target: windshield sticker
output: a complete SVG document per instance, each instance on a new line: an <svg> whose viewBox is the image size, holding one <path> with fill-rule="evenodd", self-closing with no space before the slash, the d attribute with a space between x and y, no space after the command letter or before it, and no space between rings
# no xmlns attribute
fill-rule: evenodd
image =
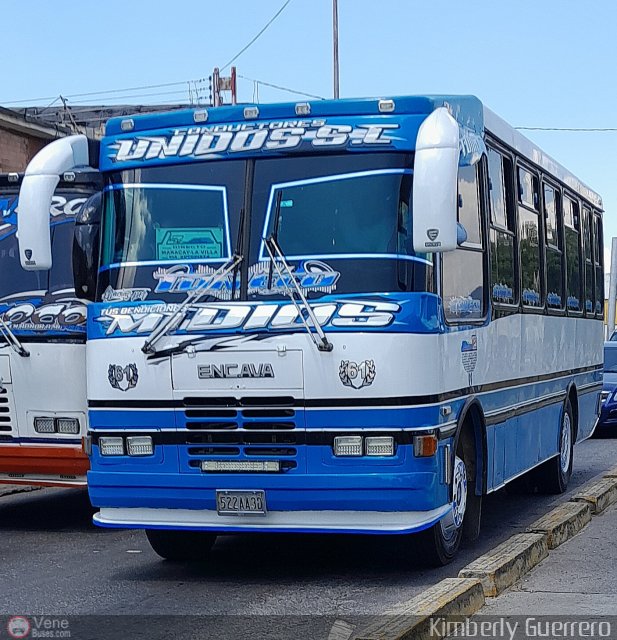
<svg viewBox="0 0 617 640"><path fill-rule="evenodd" d="M213 279L218 270L206 265L199 265L194 268L190 265L177 265L168 269L160 268L153 273L153 279L159 280L154 293L187 293L197 290L203 290L216 299L231 300L233 277L232 273L223 279ZM336 271L326 263L318 260L306 260L297 267L289 266L299 287L305 292L332 293L336 288L336 284L340 277L340 272ZM272 277L270 283L270 261L256 263L249 268L248 294L271 295L283 294L294 288L290 275L284 274L280 277L273 268ZM240 275L236 273L236 292L240 287Z"/></svg>
<svg viewBox="0 0 617 640"><path fill-rule="evenodd" d="M497 302L509 303L513 302L514 298L514 293L512 288L506 284L501 283L494 284L492 292L493 300Z"/></svg>
<svg viewBox="0 0 617 640"><path fill-rule="evenodd" d="M223 257L223 229L219 227L193 228L159 228L156 231L157 259L162 260L216 259Z"/></svg>
<svg viewBox="0 0 617 640"><path fill-rule="evenodd" d="M134 288L114 289L109 285L102 295L102 300L105 302L137 302L146 300L151 290L150 288Z"/></svg>
<svg viewBox="0 0 617 640"><path fill-rule="evenodd" d="M540 293L532 289L524 288L522 296L523 304L530 306L541 306L541 298Z"/></svg>
<svg viewBox="0 0 617 640"><path fill-rule="evenodd" d="M473 298L470 296L464 297L463 295L458 297L452 297L448 302L448 307L449 315L463 317L475 316L481 314L481 301Z"/></svg>

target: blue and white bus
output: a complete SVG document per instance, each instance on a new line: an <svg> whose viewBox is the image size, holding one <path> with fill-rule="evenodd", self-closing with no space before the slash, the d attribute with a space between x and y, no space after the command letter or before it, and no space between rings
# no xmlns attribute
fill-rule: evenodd
<svg viewBox="0 0 617 640"><path fill-rule="evenodd" d="M81 444L87 430L87 406L85 376L86 305L74 292L71 259L75 217L87 199L101 188L98 175L86 172L70 173L57 178L50 199L46 193L46 220L41 222L50 235L53 266L50 270L26 271L20 265L17 232L20 203L18 196L24 176L18 173L0 174L0 335L0 484L19 484L72 487L84 487L89 463Z"/></svg>
<svg viewBox="0 0 617 640"><path fill-rule="evenodd" d="M482 497L529 471L541 491L564 492L572 470L573 444L591 436L597 417L602 375L602 203L599 196L471 96L426 96L223 107L110 120L97 157L88 156L87 141L79 136L54 142L37 168L42 182L58 172L93 164L106 180L101 202L78 221L74 248L76 289L89 300L87 357L91 463L87 484L100 527L144 528L155 551L167 559L205 556L219 533L294 532L417 534L415 542L435 564L450 562L462 539L478 536ZM26 269L50 267L48 238L39 223L48 204L42 200L20 216L20 253Z"/></svg>

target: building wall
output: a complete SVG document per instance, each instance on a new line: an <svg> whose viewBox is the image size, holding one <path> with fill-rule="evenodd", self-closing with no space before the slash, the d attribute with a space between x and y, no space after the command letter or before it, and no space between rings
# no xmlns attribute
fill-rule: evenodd
<svg viewBox="0 0 617 640"><path fill-rule="evenodd" d="M20 132L14 132L0 126L0 173L5 172L23 172L28 162L50 140Z"/></svg>

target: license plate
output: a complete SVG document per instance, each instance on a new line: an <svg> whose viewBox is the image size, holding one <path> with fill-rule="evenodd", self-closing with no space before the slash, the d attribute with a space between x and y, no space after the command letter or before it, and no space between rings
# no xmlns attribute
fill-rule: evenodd
<svg viewBox="0 0 617 640"><path fill-rule="evenodd" d="M217 509L218 515L266 515L267 509L266 510L265 492L262 490L247 490L243 491L229 490L216 490Z"/></svg>

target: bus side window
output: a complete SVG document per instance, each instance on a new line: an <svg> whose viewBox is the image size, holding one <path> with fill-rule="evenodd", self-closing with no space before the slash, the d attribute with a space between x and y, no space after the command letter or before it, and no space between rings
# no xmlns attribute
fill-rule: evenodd
<svg viewBox="0 0 617 640"><path fill-rule="evenodd" d="M543 293L539 225L539 182L537 177L526 169L519 167L518 172L519 198L518 214L519 230L521 283L522 295L521 293L523 307L530 309L541 309L545 306Z"/></svg>
<svg viewBox="0 0 617 640"><path fill-rule="evenodd" d="M582 298L582 291L580 249L580 219L578 203L574 201L571 197L565 196L563 200L564 210L565 245L566 253L566 266L567 302L567 309L569 313L579 313L583 311Z"/></svg>
<svg viewBox="0 0 617 640"><path fill-rule="evenodd" d="M490 220L490 238L491 272L490 284L493 303L497 304L512 305L518 305L518 289L515 268L515 227L512 191L512 164L509 158L504 156L496 150L489 148L488 153Z"/></svg>
<svg viewBox="0 0 617 640"><path fill-rule="evenodd" d="M561 197L560 191L548 184L543 184L543 195L545 222L545 243L547 294L546 299L548 309L563 311L565 298L564 293L563 260L562 216Z"/></svg>
<svg viewBox="0 0 617 640"><path fill-rule="evenodd" d="M442 293L445 317L448 322L465 322L481 320L485 315L484 292L484 246L482 234L481 211L482 194L479 185L480 163L473 166L459 167L459 222L465 227L468 240L455 250L442 254Z"/></svg>
<svg viewBox="0 0 617 640"><path fill-rule="evenodd" d="M602 320L604 316L604 279L603 256L603 245L602 222L600 215L593 215L594 233L594 256L595 278L595 291L596 313Z"/></svg>
<svg viewBox="0 0 617 640"><path fill-rule="evenodd" d="M585 302L584 307L586 316L591 316L595 315L595 293L594 274L593 251L592 226L592 216L591 211L588 207L584 206L582 210L583 212L583 250L584 262L585 284Z"/></svg>

